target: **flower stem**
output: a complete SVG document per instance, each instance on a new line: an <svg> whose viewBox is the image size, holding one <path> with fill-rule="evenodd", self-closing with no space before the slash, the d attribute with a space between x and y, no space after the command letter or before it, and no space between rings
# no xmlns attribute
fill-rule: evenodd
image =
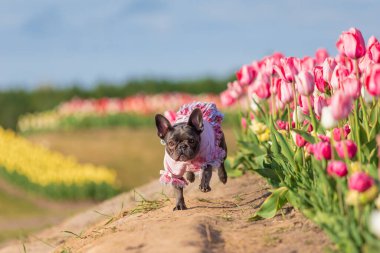
<svg viewBox="0 0 380 253"><path fill-rule="evenodd" d="M356 139L357 143L358 151L359 162L362 163L361 143L360 138L360 129L358 115L358 101L355 101L354 115L355 119L355 127Z"/></svg>
<svg viewBox="0 0 380 253"><path fill-rule="evenodd" d="M288 131L290 136L290 131L292 126L291 121L291 119L290 112L291 114L290 109L290 105L288 102L287 106L288 110L288 125L289 123Z"/></svg>
<svg viewBox="0 0 380 253"><path fill-rule="evenodd" d="M297 101L296 101L297 99L295 85L294 80L292 83L293 96L294 108L295 112L294 110L295 116L295 124L297 130L298 128L298 114Z"/></svg>
<svg viewBox="0 0 380 253"><path fill-rule="evenodd" d="M307 98L309 109L311 119L312 123L311 121L313 128L313 129L317 134L317 122L312 108L311 99L309 95Z"/></svg>

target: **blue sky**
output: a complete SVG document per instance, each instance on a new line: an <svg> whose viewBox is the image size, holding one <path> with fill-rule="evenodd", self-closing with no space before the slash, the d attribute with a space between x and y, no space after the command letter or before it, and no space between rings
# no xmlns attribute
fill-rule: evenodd
<svg viewBox="0 0 380 253"><path fill-rule="evenodd" d="M316 48L326 47L332 55L336 53L335 44L340 32L354 26L361 30L366 41L371 34L380 37L380 1L372 0L337 0L309 1L281 0L275 1L213 0L207 1L195 0L191 1L173 0L67 0L63 1L43 0L1 0L0 13L0 88L11 87L34 87L46 83L53 83L60 86L77 82L90 86L101 80L120 82L129 78L146 77L194 78L206 75L221 77L229 75L241 65L276 51L295 56L313 55Z"/></svg>

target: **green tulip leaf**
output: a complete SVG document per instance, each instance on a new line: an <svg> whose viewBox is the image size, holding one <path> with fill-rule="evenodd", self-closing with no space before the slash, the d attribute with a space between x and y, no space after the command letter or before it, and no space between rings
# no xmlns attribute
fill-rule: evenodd
<svg viewBox="0 0 380 253"><path fill-rule="evenodd" d="M283 205L287 204L287 200L286 196L288 191L288 188L284 187L280 187L280 188L273 190L271 194L263 203L260 207L260 208L253 216L248 219L252 221L258 220L264 218L266 219L274 217L276 215L277 211L281 209Z"/></svg>

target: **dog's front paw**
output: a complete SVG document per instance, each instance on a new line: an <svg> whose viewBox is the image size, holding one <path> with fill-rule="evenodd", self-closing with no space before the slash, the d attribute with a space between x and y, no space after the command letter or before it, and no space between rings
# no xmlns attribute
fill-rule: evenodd
<svg viewBox="0 0 380 253"><path fill-rule="evenodd" d="M187 208L184 202L180 202L178 203L177 203L175 207L174 206L173 211L180 210L186 210Z"/></svg>
<svg viewBox="0 0 380 253"><path fill-rule="evenodd" d="M203 192L207 192L211 191L211 187L208 185L210 184L202 183L199 185L199 189Z"/></svg>
<svg viewBox="0 0 380 253"><path fill-rule="evenodd" d="M193 183L195 180L195 174L192 172L186 172L186 179L191 183Z"/></svg>

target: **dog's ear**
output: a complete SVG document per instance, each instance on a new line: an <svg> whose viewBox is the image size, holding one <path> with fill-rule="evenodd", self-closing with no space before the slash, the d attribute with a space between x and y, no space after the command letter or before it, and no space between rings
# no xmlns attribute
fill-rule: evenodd
<svg viewBox="0 0 380 253"><path fill-rule="evenodd" d="M202 132L203 130L203 118L202 111L198 108L197 108L193 110L189 118L188 125L189 125L195 128L198 132Z"/></svg>
<svg viewBox="0 0 380 253"><path fill-rule="evenodd" d="M159 114L156 114L155 119L155 121L157 129L157 134L159 138L163 139L167 133L168 131L172 129L172 127L168 119L166 119L163 115Z"/></svg>

